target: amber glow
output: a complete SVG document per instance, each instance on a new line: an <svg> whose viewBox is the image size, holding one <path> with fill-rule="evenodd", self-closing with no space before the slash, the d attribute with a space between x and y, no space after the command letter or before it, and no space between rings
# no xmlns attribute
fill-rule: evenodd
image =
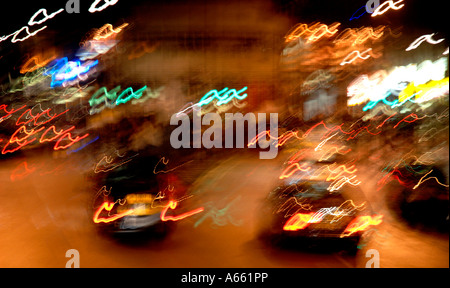
<svg viewBox="0 0 450 288"><path fill-rule="evenodd" d="M307 214L302 213L298 213L292 216L285 224L283 228L283 230L288 231L295 231L300 230L305 228L311 223L319 223L321 219L315 219L313 218L314 212Z"/></svg>
<svg viewBox="0 0 450 288"><path fill-rule="evenodd" d="M341 238L349 236L357 232L366 230L371 226L375 226L381 224L382 222L383 215L379 215L375 216L360 216L356 218L351 222L348 225L345 230L341 235Z"/></svg>

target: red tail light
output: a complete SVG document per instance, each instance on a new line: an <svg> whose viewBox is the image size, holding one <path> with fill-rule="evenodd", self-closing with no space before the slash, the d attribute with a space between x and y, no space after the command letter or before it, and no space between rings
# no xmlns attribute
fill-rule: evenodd
<svg viewBox="0 0 450 288"><path fill-rule="evenodd" d="M283 228L283 230L288 231L295 231L300 230L305 228L311 223L316 223L320 222L320 218L319 220L315 218L313 219L314 212L312 212L308 214L298 213L292 216L285 224Z"/></svg>
<svg viewBox="0 0 450 288"><path fill-rule="evenodd" d="M354 233L360 231L364 231L370 228L370 226L375 226L381 224L382 222L383 215L378 215L374 216L361 216L357 217L352 221L348 224L345 230L341 235L341 238L349 236Z"/></svg>

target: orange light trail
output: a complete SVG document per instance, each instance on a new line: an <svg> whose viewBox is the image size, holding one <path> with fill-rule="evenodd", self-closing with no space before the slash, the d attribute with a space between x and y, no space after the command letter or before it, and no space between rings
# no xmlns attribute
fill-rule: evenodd
<svg viewBox="0 0 450 288"><path fill-rule="evenodd" d="M111 211L115 203L104 202L96 211L94 214L93 219L94 223L99 223L103 222L104 223L108 223L114 221L130 214L134 212L134 210L132 209L127 210L119 214L106 218L99 218L100 213L104 210L109 211Z"/></svg>
<svg viewBox="0 0 450 288"><path fill-rule="evenodd" d="M336 44L341 45L352 46L357 45L361 45L369 40L377 40L381 38L384 34L385 26L379 26L376 28L371 27L351 28L347 28L340 33L333 42Z"/></svg>
<svg viewBox="0 0 450 288"><path fill-rule="evenodd" d="M372 56L368 54L369 55L363 56L363 55L372 51L372 48L370 48L361 52L361 53L357 50L355 50L350 53L344 58L340 64L342 66L353 63L357 58L359 58L365 60Z"/></svg>
<svg viewBox="0 0 450 288"><path fill-rule="evenodd" d="M325 36L330 37L337 33L337 27L341 24L336 22L328 26L326 24L322 24L319 22L312 25L308 28L308 24L298 24L294 26L291 30L285 37L286 38L285 42L289 42L297 39L304 34L308 37L308 42L314 42Z"/></svg>
<svg viewBox="0 0 450 288"><path fill-rule="evenodd" d="M166 216L166 214L169 208L171 209L175 209L177 205L178 202L176 201L169 201L168 205L166 206L165 207L162 212L160 217L162 221L178 221L198 213L200 213L204 211L204 208L202 207L196 209L179 215L177 216Z"/></svg>
<svg viewBox="0 0 450 288"><path fill-rule="evenodd" d="M125 23L121 25L115 29L113 27L111 24L108 23L104 25L95 32L93 38L95 40L102 40L108 38L113 35L116 34L120 33L123 29L129 25L128 23Z"/></svg>
<svg viewBox="0 0 450 288"><path fill-rule="evenodd" d="M45 66L53 60L57 58L57 56L53 55L44 59L41 58L45 58L40 55L35 55L26 61L22 66L20 70L20 74L24 74L28 72L32 72L39 68L41 68ZM34 62L34 67L33 65Z"/></svg>
<svg viewBox="0 0 450 288"><path fill-rule="evenodd" d="M355 167L355 165L353 165L348 168L343 164L332 170L331 171L329 166L327 166L327 167L330 172L329 176L327 177L326 181L334 180L339 177L345 173L352 174L356 172L357 170ZM333 174L337 174L336 176L332 176ZM343 170L341 171L339 173L339 170Z"/></svg>
<svg viewBox="0 0 450 288"><path fill-rule="evenodd" d="M344 231L340 236L340 238L347 237L359 231L363 231L368 229L371 226L375 226L381 224L382 222L383 215L378 215L376 216L360 216L356 218L351 222L348 225Z"/></svg>
<svg viewBox="0 0 450 288"><path fill-rule="evenodd" d="M303 168L302 166L306 165L304 164L300 165L297 163L293 163L284 170L279 178L280 179L284 179L289 177L293 174L298 171L306 172L311 169L311 167ZM290 170L292 170L288 173L286 172Z"/></svg>

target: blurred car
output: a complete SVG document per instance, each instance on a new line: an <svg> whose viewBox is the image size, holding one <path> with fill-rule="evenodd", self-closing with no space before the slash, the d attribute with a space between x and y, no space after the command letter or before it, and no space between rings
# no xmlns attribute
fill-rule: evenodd
<svg viewBox="0 0 450 288"><path fill-rule="evenodd" d="M412 226L419 228L432 229L444 232L449 230L449 190L445 175L439 167L428 165L421 165L410 163L404 163L403 165L388 172L385 176L386 184L383 188L385 192L387 205L395 215L402 219Z"/></svg>
<svg viewBox="0 0 450 288"><path fill-rule="evenodd" d="M177 207L177 211L183 211L177 201L185 196L186 190L182 183L173 174L155 173L155 168L162 160L158 157L135 154L129 157L103 158L107 160L96 164L96 186L101 187L93 200L93 221L102 232L117 234L118 233L141 232L153 232L160 235L164 235L171 230L174 221L163 221L164 214L169 214L168 210Z"/></svg>
<svg viewBox="0 0 450 288"><path fill-rule="evenodd" d="M275 244L291 244L306 247L320 247L330 248L330 245L321 245L327 243L338 248L346 250L351 253L356 252L362 235L382 223L383 215L378 215L373 212L360 187L347 184L342 186L338 189L333 189L333 182L329 181L329 175L320 175L312 173L302 177L286 178L265 199L261 209L260 236ZM326 163L315 163L314 169L320 169Z"/></svg>

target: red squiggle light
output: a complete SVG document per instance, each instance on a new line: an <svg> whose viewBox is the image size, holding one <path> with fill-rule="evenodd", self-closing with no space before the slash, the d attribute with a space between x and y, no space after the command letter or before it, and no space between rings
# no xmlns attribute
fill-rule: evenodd
<svg viewBox="0 0 450 288"><path fill-rule="evenodd" d="M7 143L3 148L2 150L2 154L11 153L12 153L33 142L37 139L35 138L27 141L28 138L36 133L41 131L45 127L42 127L37 130L33 129L29 132L27 131L25 126L21 126L14 132L10 139ZM10 145L8 144L18 143L18 147L9 150L5 149ZM22 132L26 134L27 135L20 139L15 135L20 132Z"/></svg>
<svg viewBox="0 0 450 288"><path fill-rule="evenodd" d="M89 134L88 133L82 136L76 136L75 139L73 139L71 133L65 133L56 143L53 149L56 150L65 149L71 146L77 142L89 136ZM66 137L69 139L70 143L64 146L59 146L60 142Z"/></svg>
<svg viewBox="0 0 450 288"><path fill-rule="evenodd" d="M410 114L409 115L405 117L401 120L393 127L394 129L402 122L412 123L416 121L417 120L419 120L423 118L419 118L416 114L412 113ZM414 120L410 121L406 120L408 118L413 116Z"/></svg>
<svg viewBox="0 0 450 288"><path fill-rule="evenodd" d="M8 117L12 114L26 107L26 105L23 106L17 109L12 109L9 111L6 109L8 106L4 104L0 105L0 111L2 110L7 114L5 115L0 117L0 123L4 119Z"/></svg>
<svg viewBox="0 0 450 288"><path fill-rule="evenodd" d="M166 214L169 208L171 209L175 209L177 205L178 202L176 201L169 201L168 205L166 206L165 207L162 212L160 218L163 221L178 221L193 215L204 211L204 208L202 207L196 209L179 215L177 216L166 216Z"/></svg>
<svg viewBox="0 0 450 288"><path fill-rule="evenodd" d="M16 124L17 126L22 125L26 125L33 121L34 121L34 125L37 126L45 124L62 115L68 112L69 111L68 109L59 114L50 115L49 112L52 110L49 108L42 112L37 114L38 115L33 116L31 112L31 109L28 109L24 112L19 117L16 122ZM20 119L28 112L31 117L32 118L25 122L20 122L19 123ZM37 121L42 115L46 114L46 115L51 118L47 120L39 123Z"/></svg>

